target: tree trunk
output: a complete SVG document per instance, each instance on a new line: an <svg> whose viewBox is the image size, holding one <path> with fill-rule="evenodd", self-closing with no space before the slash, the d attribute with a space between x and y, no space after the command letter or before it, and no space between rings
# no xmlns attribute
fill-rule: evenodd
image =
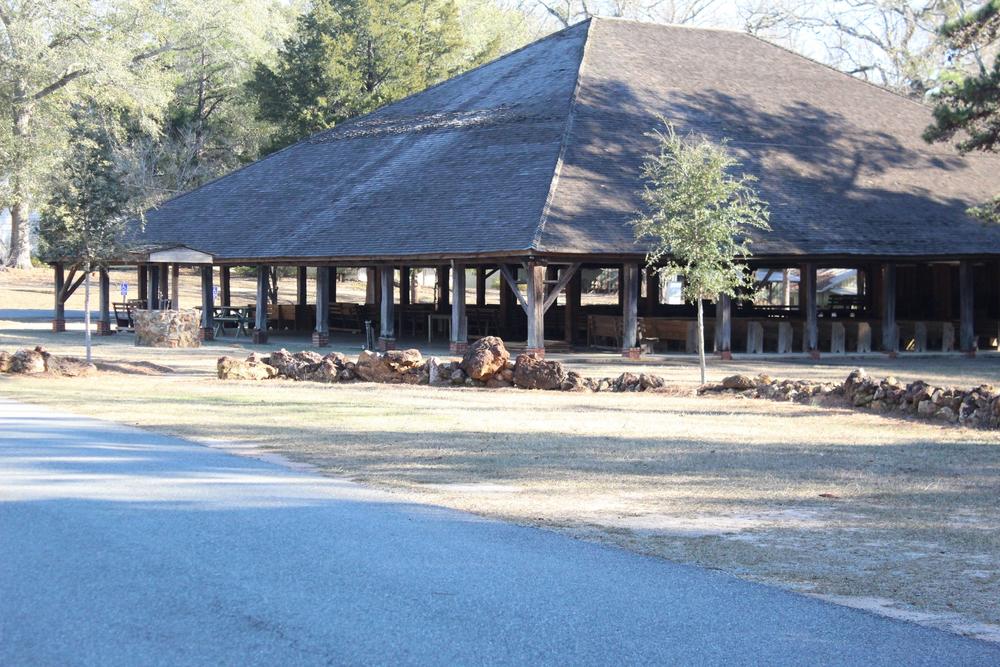
<svg viewBox="0 0 1000 667"><path fill-rule="evenodd" d="M704 324L702 298L696 300L697 314L698 336L697 347L699 356L700 374L700 381L703 386L706 381L706 364L704 338Z"/></svg>
<svg viewBox="0 0 1000 667"><path fill-rule="evenodd" d="M85 276L84 285L85 289L84 296L84 318L85 332L84 336L85 340L86 360L89 364L92 359L91 324L90 301L90 281L91 267L89 261L85 266Z"/></svg>
<svg viewBox="0 0 1000 667"><path fill-rule="evenodd" d="M12 191L10 244L7 265L16 268L27 269L31 268L30 241L30 208L26 181L29 177L27 173L29 166L23 163L23 158L17 161L10 176ZM13 135L15 146L27 141L32 109L28 106L20 106L13 111Z"/></svg>

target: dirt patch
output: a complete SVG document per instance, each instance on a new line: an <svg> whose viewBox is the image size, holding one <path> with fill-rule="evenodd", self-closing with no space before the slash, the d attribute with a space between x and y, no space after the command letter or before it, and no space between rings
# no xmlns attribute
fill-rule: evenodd
<svg viewBox="0 0 1000 667"><path fill-rule="evenodd" d="M146 361L95 361L94 364L99 371L103 372L133 375L155 376L175 373L174 369L167 366Z"/></svg>

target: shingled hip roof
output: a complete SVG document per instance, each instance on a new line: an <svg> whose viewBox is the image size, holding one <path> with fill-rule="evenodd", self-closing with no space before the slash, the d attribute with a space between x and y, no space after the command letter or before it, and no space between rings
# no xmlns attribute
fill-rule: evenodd
<svg viewBox="0 0 1000 667"><path fill-rule="evenodd" d="M745 34L593 18L375 112L309 138L166 203L148 213L141 241L151 245L184 245L213 255L218 260L457 257L518 255L642 255L645 249L635 242L630 223L639 208L640 165L654 143L646 134L665 117L679 129L727 139L772 210L772 231L754 240L757 256L935 256L1000 254L1000 230L969 218L964 209L1000 191L1000 160L992 157L958 157L943 146L926 146L919 136L931 117L928 108Z"/></svg>

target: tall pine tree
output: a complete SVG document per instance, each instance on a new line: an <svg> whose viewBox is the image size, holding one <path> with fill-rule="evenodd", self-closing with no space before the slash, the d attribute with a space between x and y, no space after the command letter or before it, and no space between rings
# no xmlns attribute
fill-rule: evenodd
<svg viewBox="0 0 1000 667"><path fill-rule="evenodd" d="M1000 51L995 55L991 68L986 61L974 72L954 72L945 81L936 96L937 104L934 110L935 123L924 132L924 138L930 142L951 140L957 135L962 135L956 146L962 154L973 151L1000 152ZM992 0L979 9L954 22L944 25L942 34L956 52L975 50L985 52L1000 39L1000 0ZM996 196L992 201L971 209L970 213L984 219L1000 222L1000 196Z"/></svg>

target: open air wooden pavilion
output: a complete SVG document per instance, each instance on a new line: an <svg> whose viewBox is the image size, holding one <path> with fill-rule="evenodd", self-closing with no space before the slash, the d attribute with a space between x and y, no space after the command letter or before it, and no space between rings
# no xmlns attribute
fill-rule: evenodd
<svg viewBox="0 0 1000 667"><path fill-rule="evenodd" d="M212 338L214 308L230 305L229 272L235 266L258 267L252 340L263 343L276 320L312 334L315 345L327 345L331 329L357 331L363 321L377 322L380 347L388 348L433 316L449 320L451 349L461 352L471 335L498 334L539 353L556 341L575 346L608 339L630 357L646 349L693 349L693 306L671 302L658 272L644 267L645 249L635 241L630 223L639 207L640 165L655 143L647 134L665 118L679 129L727 140L771 208L772 231L754 238L752 266L764 286L780 284L778 299L709 303L708 347L724 356L734 352L848 352L996 348L1000 315L1000 231L968 216L965 209L1000 191L1000 159L981 156L958 157L947 146L928 146L920 137L932 117L927 107L745 34L593 18L384 108L307 139L152 209L136 238L140 291L151 309L168 302L181 265L201 266L204 338ZM269 275L278 267L298 267L297 305L268 308ZM338 304L336 267L363 267L368 274L366 304ZM598 268L617 277L618 303L583 304L583 274ZM440 287L434 304L412 303L409 276L416 267L435 267ZM816 283L832 270L851 273L851 290L820 300ZM63 328L62 304L75 281L56 264L56 329ZM111 332L109 280L102 274L100 331ZM504 280L498 303L486 303L486 281L497 274ZM476 282L475 301L466 299L466 280ZM308 301L306 281L315 275L315 298Z"/></svg>

